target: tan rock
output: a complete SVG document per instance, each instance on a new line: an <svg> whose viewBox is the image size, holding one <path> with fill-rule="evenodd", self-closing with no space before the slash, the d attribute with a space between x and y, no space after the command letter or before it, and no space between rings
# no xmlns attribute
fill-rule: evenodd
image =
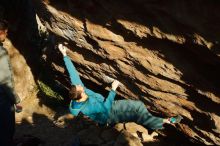
<svg viewBox="0 0 220 146"><path fill-rule="evenodd" d="M115 146L126 146L124 145L129 146L143 146L143 145L139 139L135 137L131 134L128 132L124 130L122 130L120 135L118 137L114 145Z"/></svg>
<svg viewBox="0 0 220 146"><path fill-rule="evenodd" d="M36 86L33 75L30 68L27 63L24 57L13 45L10 40L6 40L6 42L4 42L4 45L5 47L8 51L14 74L15 88L15 89L17 93L21 99L22 100L27 97L31 96L34 91L34 89Z"/></svg>
<svg viewBox="0 0 220 146"><path fill-rule="evenodd" d="M62 8L56 3L45 4L38 0L34 0L34 6L39 19L48 31L71 42L72 52L70 56L76 65L81 77L85 79L89 79L95 87L99 87L104 83L102 76L107 75L118 79L124 86L119 88L117 93L125 98L142 100L150 109L165 116L171 116L179 114L184 116L183 123L176 127L187 136L196 141L199 141L204 144L219 144L218 138L219 136L213 129L218 131L219 127L218 119L220 108L219 103L220 93L219 89L220 85L220 75L219 44L220 32L218 20L220 19L219 14L219 8L214 1L193 1L187 2L183 0L175 1L174 0L163 2L140 0L137 1L129 0L125 3L121 1L109 0L107 4L105 1L96 1L95 5L93 4L83 7L75 2L69 0L68 3L60 2ZM57 59L52 55L47 53L47 57ZM54 60L53 66L60 66ZM64 72L57 68L55 68L56 72ZM55 69L48 64L48 69ZM214 125L204 128L211 123ZM16 66L23 67L15 62ZM31 87L28 83L25 88ZM61 79L67 78L65 74ZM210 113L213 114L210 119ZM55 49L53 54L56 54Z"/></svg>

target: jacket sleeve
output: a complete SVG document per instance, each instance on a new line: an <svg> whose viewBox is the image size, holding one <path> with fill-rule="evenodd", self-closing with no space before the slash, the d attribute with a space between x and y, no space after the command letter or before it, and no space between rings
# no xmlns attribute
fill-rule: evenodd
<svg viewBox="0 0 220 146"><path fill-rule="evenodd" d="M80 85L84 87L84 84L82 82L76 69L72 62L68 56L65 56L64 58L64 62L70 77L71 83L73 85Z"/></svg>
<svg viewBox="0 0 220 146"><path fill-rule="evenodd" d="M117 93L113 90L112 89L109 93L107 98L106 99L105 103L104 104L107 109L110 110L112 106L112 104L115 98L116 94Z"/></svg>
<svg viewBox="0 0 220 146"><path fill-rule="evenodd" d="M86 87L86 92L89 97L91 97L91 96L96 98L98 100L102 102L104 102L104 97L100 94L93 91L87 88Z"/></svg>
<svg viewBox="0 0 220 146"><path fill-rule="evenodd" d="M79 114L80 110L81 109L76 109L72 108L72 101L73 103L72 99L69 106L70 113L75 116L77 116Z"/></svg>
<svg viewBox="0 0 220 146"><path fill-rule="evenodd" d="M16 93L14 87L14 78L12 69L8 53L5 48L1 47L1 49L0 56L1 54L0 63L1 68L0 73L0 82L1 86L0 87L2 88L9 99L13 104L16 104L20 102L20 98L19 97Z"/></svg>

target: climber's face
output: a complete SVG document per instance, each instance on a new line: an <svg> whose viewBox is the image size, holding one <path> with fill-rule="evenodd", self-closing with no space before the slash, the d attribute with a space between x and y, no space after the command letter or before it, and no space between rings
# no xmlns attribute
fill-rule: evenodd
<svg viewBox="0 0 220 146"><path fill-rule="evenodd" d="M4 42L7 36L7 34L8 30L0 30L0 42Z"/></svg>
<svg viewBox="0 0 220 146"><path fill-rule="evenodd" d="M83 100L86 100L88 97L86 93L85 92L84 88L80 85L76 85L76 89L77 93L79 93L81 98L83 98Z"/></svg>

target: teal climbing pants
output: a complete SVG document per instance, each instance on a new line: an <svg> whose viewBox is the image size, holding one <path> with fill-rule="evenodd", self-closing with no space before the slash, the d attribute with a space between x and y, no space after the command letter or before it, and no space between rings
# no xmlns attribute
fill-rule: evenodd
<svg viewBox="0 0 220 146"><path fill-rule="evenodd" d="M157 117L152 115L146 108L143 102L134 100L115 100L113 104L109 115L108 124L113 125L117 123L124 122L134 122L143 126L149 129L155 130L158 129L162 129L163 127L163 118Z"/></svg>

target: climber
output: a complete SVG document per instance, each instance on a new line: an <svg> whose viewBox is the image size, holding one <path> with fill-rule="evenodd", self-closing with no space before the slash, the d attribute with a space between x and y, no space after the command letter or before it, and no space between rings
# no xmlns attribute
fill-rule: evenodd
<svg viewBox="0 0 220 146"><path fill-rule="evenodd" d="M6 50L3 46L3 42L5 41L7 34L8 29L7 22L4 20L0 20L0 118L1 116L0 123L0 146L9 146L13 145L13 142L12 142L15 129L15 110L21 110L21 106L17 105L20 101L20 99L16 93L14 89L13 73L11 69L11 64L10 64L8 52Z"/></svg>
<svg viewBox="0 0 220 146"><path fill-rule="evenodd" d="M80 113L88 117L94 121L100 124L106 125L113 125L120 122L135 122L149 129L155 130L158 129L162 129L164 123L171 124L179 123L182 118L183 117L179 116L168 118L162 118L153 116L146 108L144 104L140 101L130 100L114 100L116 94L116 90L120 83L119 81L115 80L112 83L112 87L106 99L100 94L96 93L89 89L85 87L80 78L78 73L77 73L76 69L70 59L67 55L67 48L64 44L59 44L58 47L64 58L64 62L68 72L70 76L71 84L72 85L69 91L69 96L71 100L69 107L69 109L72 115L76 116Z"/></svg>

